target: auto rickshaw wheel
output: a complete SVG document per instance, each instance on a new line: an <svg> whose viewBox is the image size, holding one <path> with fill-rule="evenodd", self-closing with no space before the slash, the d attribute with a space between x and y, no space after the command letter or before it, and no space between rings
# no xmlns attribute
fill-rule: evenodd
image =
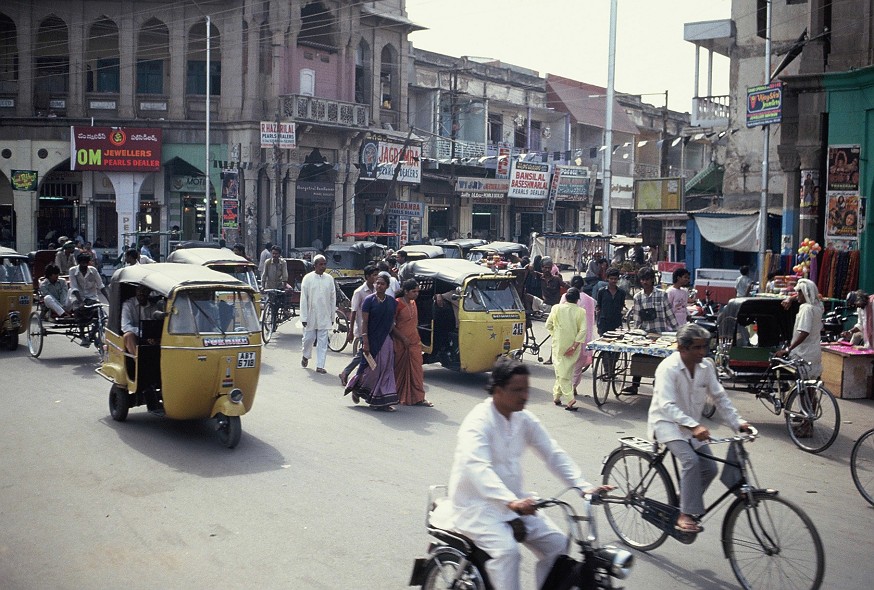
<svg viewBox="0 0 874 590"><path fill-rule="evenodd" d="M6 348L10 351L14 351L18 349L19 343L19 335L16 329L7 335Z"/></svg>
<svg viewBox="0 0 874 590"><path fill-rule="evenodd" d="M220 413L216 415L217 425L217 434L222 444L228 448L235 448L240 441L242 430L240 416L227 416Z"/></svg>
<svg viewBox="0 0 874 590"><path fill-rule="evenodd" d="M111 416L115 421L122 422L126 420L129 410L129 395L127 390L117 385L112 385L109 395L109 407Z"/></svg>
<svg viewBox="0 0 874 590"><path fill-rule="evenodd" d="M43 348L44 330L42 320L38 312L32 312L29 319L28 325L27 336L28 348L31 355L35 358L39 357Z"/></svg>

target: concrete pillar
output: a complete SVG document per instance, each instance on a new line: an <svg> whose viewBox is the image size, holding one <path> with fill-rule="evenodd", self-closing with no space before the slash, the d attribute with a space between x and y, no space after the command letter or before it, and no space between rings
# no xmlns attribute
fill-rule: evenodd
<svg viewBox="0 0 874 590"><path fill-rule="evenodd" d="M35 191L13 191L13 205L16 215L16 249L21 252L25 253L36 249L38 242L38 238L36 234L36 214L38 207L38 193Z"/></svg>
<svg viewBox="0 0 874 590"><path fill-rule="evenodd" d="M18 47L20 64L18 86L18 92L16 108L17 116L22 117L32 117L34 113L33 105L34 75L35 67L31 43L20 43ZM20 36L25 32L34 30L33 23L30 10L21 10L20 19L17 24L17 30ZM18 219L19 227L21 223L20 215Z"/></svg>
<svg viewBox="0 0 874 590"><path fill-rule="evenodd" d="M136 231L136 214L139 208L139 200L140 190L146 177L149 173L141 172L106 172L105 174L112 184L116 196L117 228L118 237L117 241L119 255L123 252L124 242L131 242L131 237L124 234L130 234Z"/></svg>
<svg viewBox="0 0 874 590"><path fill-rule="evenodd" d="M798 165L793 178L787 178L787 192L794 189L794 194L797 206L799 199L801 182L800 178L801 170L807 170L824 171L823 164L825 153L820 145L810 146L797 145ZM826 197L825 187L827 178L820 174L819 183L819 202L816 208L800 210L799 219L795 236L796 247L799 242L806 237L815 238L822 228L820 219L817 213Z"/></svg>
<svg viewBox="0 0 874 590"><path fill-rule="evenodd" d="M138 49L139 37L131 13L125 13L119 21L119 75L120 91L118 99L118 113L120 118L133 118L135 114L136 76L136 53ZM132 40L132 42L125 42L125 40Z"/></svg>
<svg viewBox="0 0 874 590"><path fill-rule="evenodd" d="M175 18L168 23L169 31L170 75L170 87L163 90L168 97L168 113L171 120L182 120L186 118L186 109L185 100L186 94L185 81L187 57L187 27L190 23L182 18L183 14L182 9L172 9Z"/></svg>
<svg viewBox="0 0 874 590"><path fill-rule="evenodd" d="M85 44L85 38L88 23L80 22L68 26L69 78L66 110L69 117L85 117L85 88L84 84L85 78L85 66L84 62Z"/></svg>

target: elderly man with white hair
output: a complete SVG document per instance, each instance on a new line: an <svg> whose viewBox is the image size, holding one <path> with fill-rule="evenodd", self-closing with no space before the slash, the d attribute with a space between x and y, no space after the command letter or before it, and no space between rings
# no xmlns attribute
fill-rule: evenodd
<svg viewBox="0 0 874 590"><path fill-rule="evenodd" d="M327 353L329 330L331 329L336 312L336 291L333 277L325 273L327 265L324 255L318 255L313 258L314 271L305 275L301 284L300 310L301 320L304 330L302 342L302 353L301 366L307 368L314 341L317 348L316 373L326 373L325 365Z"/></svg>

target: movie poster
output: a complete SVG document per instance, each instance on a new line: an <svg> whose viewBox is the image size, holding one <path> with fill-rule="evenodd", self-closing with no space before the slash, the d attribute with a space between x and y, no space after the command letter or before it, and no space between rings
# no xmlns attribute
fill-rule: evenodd
<svg viewBox="0 0 874 590"><path fill-rule="evenodd" d="M859 179L860 145L839 145L828 147L828 184L827 188L828 192L839 191L854 192L859 193Z"/></svg>
<svg viewBox="0 0 874 590"><path fill-rule="evenodd" d="M858 237L858 230L860 198L855 194L848 194L834 193L829 195L826 216L826 238L833 238L854 239Z"/></svg>
<svg viewBox="0 0 874 590"><path fill-rule="evenodd" d="M818 170L806 169L801 169L800 207L804 209L812 209L818 207L819 203L820 187L820 175Z"/></svg>

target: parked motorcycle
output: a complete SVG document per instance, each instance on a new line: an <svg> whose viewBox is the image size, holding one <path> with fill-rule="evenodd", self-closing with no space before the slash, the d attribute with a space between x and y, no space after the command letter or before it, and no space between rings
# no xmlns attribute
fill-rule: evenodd
<svg viewBox="0 0 874 590"><path fill-rule="evenodd" d="M823 314L822 321L821 342L836 342L841 338L841 334L850 327L854 325L858 318L856 298L856 292L854 291L848 294L845 302L836 304L831 310Z"/></svg>
<svg viewBox="0 0 874 590"><path fill-rule="evenodd" d="M718 332L717 317L719 309L719 304L711 298L711 291L706 289L704 301L697 298L697 290L693 289L690 293L690 300L694 299L695 303L691 305L687 306L688 316L688 321L707 329L711 336L710 342L712 351L715 352L716 345L718 342Z"/></svg>
<svg viewBox="0 0 874 590"><path fill-rule="evenodd" d="M598 547L596 523L591 506L601 504L601 496L587 494L583 499L583 514L578 514L570 504L556 498L537 501L536 509L556 506L563 509L572 542L579 550L579 557L562 556L557 559L541 590L570 590L576 588L598 590L615 588L613 579L626 579L633 565L634 557L630 552L609 546ZM437 504L437 494L445 497L446 485L430 487L426 525L428 532L434 539L429 546L427 557L416 559L409 586L418 586L425 590L445 589L470 590L492 590L484 564L489 558L485 552L475 546L471 540L457 533L435 527L431 522L431 516ZM584 535L581 523L587 523Z"/></svg>

